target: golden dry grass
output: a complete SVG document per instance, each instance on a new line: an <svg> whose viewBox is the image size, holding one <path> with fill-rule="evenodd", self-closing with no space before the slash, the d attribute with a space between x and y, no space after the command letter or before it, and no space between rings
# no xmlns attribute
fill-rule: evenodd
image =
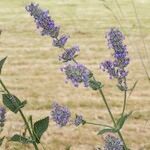
<svg viewBox="0 0 150 150"><path fill-rule="evenodd" d="M41 37L35 26L32 18L25 11L24 6L30 2L30 0L0 0L0 27L3 31L0 40L0 57L8 56L7 62L3 69L3 80L12 93L23 99L28 100L28 105L24 111L28 115L32 114L35 120L49 114L50 105L53 100L57 100L61 103L68 106L73 113L81 113L87 120L110 123L110 119L103 103L97 92L92 91L83 87L75 88L70 84L65 84L64 81L65 78L59 69L62 65L58 60L58 55L62 52L51 46L51 39L47 37ZM109 81L107 75L99 70L99 63L110 56L111 51L107 47L105 39L105 33L109 27L115 26L120 27L113 16L103 5L102 1L98 0L34 0L44 8L49 9L52 16L56 23L61 25L61 29L62 33L68 33L71 37L67 46L70 46L75 43L80 45L81 52L77 59L81 62L85 64L94 72L96 77L104 84L104 91L112 110L116 117L120 114L123 101L123 94L115 87L116 81ZM129 67L129 72L128 81L130 88L137 79L139 83L128 101L127 111L134 110L133 114L126 124L122 132L128 144L132 150L138 150L145 145L145 150L150 150L150 122L148 121L150 118L150 85L147 79L136 50L139 50L150 73L150 69L140 36L138 30L134 12L131 4L131 0L119 0L120 5L123 10L126 19L120 17L120 13L113 0L109 0L108 3L118 17L126 33L132 42L132 44L126 39L131 59L131 63ZM47 150L64 150L67 145L72 145L71 150L92 150L98 146L102 146L102 137L96 135L99 128L86 125L82 127L76 128L71 126L62 128L57 127L53 122L50 122L49 129L44 135L42 142ZM136 6L142 24L142 28L148 51L150 47L150 15L149 11L150 7L150 0L135 0ZM8 112L6 126L4 132L7 136L11 136L15 133L20 133L23 129L23 124L21 118L17 115ZM2 149L7 150L33 149L33 147L23 146L20 144L14 144L9 142L5 142Z"/></svg>

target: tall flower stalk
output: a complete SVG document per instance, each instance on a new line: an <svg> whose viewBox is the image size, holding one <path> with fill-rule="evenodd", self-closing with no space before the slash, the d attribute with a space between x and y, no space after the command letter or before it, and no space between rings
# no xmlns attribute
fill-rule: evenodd
<svg viewBox="0 0 150 150"><path fill-rule="evenodd" d="M127 88L126 78L127 74L128 76L128 71L125 70L130 61L130 60L127 55L128 53L126 46L126 45L123 44L123 40L125 39L124 35L116 28L112 28L107 32L106 36L109 48L114 50L114 51L113 55L114 59L113 61L107 60L103 62L100 64L100 68L104 71L107 71L110 77L110 79L115 78L118 80L118 85L117 85L121 91L124 91L124 102L123 106L122 115L124 115L125 108L126 106L127 94L128 86Z"/></svg>
<svg viewBox="0 0 150 150"><path fill-rule="evenodd" d="M135 46L135 44L131 41L130 37L128 35L128 38L127 38L129 42L129 44L131 44L133 50L134 48L135 52L136 50L139 57L143 68L145 72L147 78L150 83L150 76L148 70L148 69L145 64L144 59L143 59L141 54L139 48ZM112 14L114 18L119 25L122 31L125 32L125 29L124 29L119 17L115 14L112 8L108 5L107 1L103 1L103 3L106 9L108 9L109 12L110 10L111 16ZM125 20L128 25L129 23L129 22L124 15L122 10L119 4L118 0L114 0L117 6L118 7L121 14L121 18L122 16ZM144 47L146 48L145 44ZM134 46L132 45L134 44ZM133 3L132 4L133 6ZM142 40L143 42L143 39Z"/></svg>
<svg viewBox="0 0 150 150"><path fill-rule="evenodd" d="M46 35L52 37L53 41L53 46L64 49L64 53L60 56L59 55L59 60L65 63L65 66L60 69L66 74L67 80L71 81L75 87L79 87L79 84L83 83L85 87L90 87L94 90L97 90L101 96L104 102L109 114L114 126L115 127L112 127L108 128L108 130L118 134L120 138L123 143L123 146L124 150L128 150L128 149L120 131L124 123L123 123L120 127L118 122L121 120L125 121L125 119L124 114L126 102L125 98L124 103L122 115L120 119L116 122L114 117L111 111L109 104L108 104L102 89L102 84L96 80L92 72L82 64L79 63L75 60L76 54L79 50L78 46L66 49L65 46L69 37L68 35L63 35L59 36L59 33L60 29L55 23L50 16L49 17L48 11L43 11L37 4L31 3L30 5L26 6L26 9L34 19L35 22L37 26L41 31L41 35ZM102 66L103 66L104 71L106 69L111 76L112 77L114 77L118 79L118 86L125 91L125 95L126 94L127 86L126 81L126 77L128 73L124 68L128 65L129 61L129 58L125 57L127 56L127 52L126 47L122 42L124 38L123 34L117 29L113 28L109 33L109 39L108 39L110 46L110 48L112 48L116 51L113 55L115 59L114 62L108 61L109 62L104 62ZM55 122L60 124L62 126L66 124L68 120L69 115L69 111L65 108L58 105L54 105L53 110L53 115L52 115ZM81 123L86 124L90 124L97 125L99 124L84 121ZM60 110L62 115L58 116L57 111L55 111L59 109ZM81 117L77 117L78 121L82 121ZM60 120L56 119L57 117L60 117ZM65 120L63 121L63 117L64 115ZM68 116L66 119L66 115ZM101 131L104 132L105 130ZM98 125L101 126L101 124ZM56 117L55 116L56 113Z"/></svg>

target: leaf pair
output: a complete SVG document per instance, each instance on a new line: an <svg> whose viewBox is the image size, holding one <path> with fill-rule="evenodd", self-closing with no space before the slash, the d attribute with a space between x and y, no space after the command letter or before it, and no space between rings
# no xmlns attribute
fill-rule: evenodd
<svg viewBox="0 0 150 150"><path fill-rule="evenodd" d="M36 143L40 143L40 141L41 137L46 130L47 130L49 122L49 118L47 115L47 117L38 121L33 124L31 128L32 128L33 135L35 140L34 141L30 138L32 137L27 137L20 135L16 134L12 137L11 137L10 141L17 142L19 142L23 144L28 144L36 142Z"/></svg>
<svg viewBox="0 0 150 150"><path fill-rule="evenodd" d="M121 117L117 120L116 127L109 128L105 128L99 131L98 134L98 135L102 135L102 134L110 132L115 133L121 130L122 129L125 122L132 113L132 112L129 113L122 116L121 114Z"/></svg>

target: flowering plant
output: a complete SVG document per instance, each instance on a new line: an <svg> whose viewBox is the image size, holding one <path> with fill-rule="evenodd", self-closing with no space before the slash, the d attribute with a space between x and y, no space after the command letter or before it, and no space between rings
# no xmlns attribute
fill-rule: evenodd
<svg viewBox="0 0 150 150"><path fill-rule="evenodd" d="M47 129L50 121L52 120L61 127L65 126L69 123L76 126L88 124L101 127L101 129L96 133L99 135L105 135L104 145L103 150L129 150L121 131L126 121L132 112L126 113L127 92L133 90L134 87L130 89L128 87L127 80L128 72L126 68L130 62L128 55L128 51L126 46L124 43L125 36L123 34L118 28L114 27L107 32L106 36L108 47L114 51L112 55L114 60L106 60L99 65L101 70L107 72L111 79L117 79L117 85L118 89L124 93L124 99L123 106L121 114L116 120L110 108L103 90L104 85L99 81L95 77L91 70L87 68L84 64L79 63L76 59L80 50L78 45L74 45L70 48L65 48L69 37L68 35L60 35L60 27L55 24L48 12L41 9L38 4L32 3L26 6L27 12L33 17L37 27L41 32L41 36L48 36L52 38L54 47L57 47L63 50L62 54L59 55L59 61L65 64L60 69L66 76L66 82L70 81L76 88L82 83L85 87L88 87L100 94L112 121L112 125L108 124L97 123L86 121L82 115L78 114L74 117L72 117L71 112L68 107L61 105L57 102L55 102L52 104L50 116L47 116L35 122L33 122L32 116L29 116L29 119L27 119L23 112L22 108L26 105L27 101L22 101L10 92L6 87L2 80L0 78L0 83L4 90L2 95L3 99L3 104L10 110L15 114L20 113L21 116L25 124L28 134L22 135L16 134L8 140L25 144L33 144L35 150L39 150L38 146L41 142L40 140L43 134ZM4 127L5 115L5 109L0 107L0 127ZM0 72L6 59L6 57L0 61ZM3 137L1 141L5 138Z"/></svg>

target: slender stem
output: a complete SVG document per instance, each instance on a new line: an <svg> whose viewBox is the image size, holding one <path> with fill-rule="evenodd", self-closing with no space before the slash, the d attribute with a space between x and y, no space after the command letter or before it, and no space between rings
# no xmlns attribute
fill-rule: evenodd
<svg viewBox="0 0 150 150"><path fill-rule="evenodd" d="M38 146L37 145L35 141L34 143L34 136L33 136L27 121L21 109L19 111L24 121L24 123L25 123L30 135L31 136L33 140L33 144L35 148L35 150L38 150Z"/></svg>
<svg viewBox="0 0 150 150"><path fill-rule="evenodd" d="M103 93L102 89L99 89L99 93L100 93L104 102L106 106L110 116L113 122L115 127L116 127L116 123L112 113L110 109L106 99ZM124 140L120 131L118 131L118 135L119 135L124 144L124 149L127 150L128 150Z"/></svg>
<svg viewBox="0 0 150 150"><path fill-rule="evenodd" d="M149 60L149 54L147 50L145 40L143 36L142 30L142 26L139 18L138 15L137 11L134 0L131 0L132 5L134 10L136 19L139 27L139 32L141 36L140 36L143 43L146 54L146 55L148 59L149 62L150 58Z"/></svg>
<svg viewBox="0 0 150 150"><path fill-rule="evenodd" d="M99 126L107 127L112 128L111 126L103 124L96 123L85 121L85 124L89 124Z"/></svg>
<svg viewBox="0 0 150 150"><path fill-rule="evenodd" d="M39 141L41 146L42 146L43 150L46 150L42 143L41 143L39 138L35 132L34 131L33 123L32 116L30 116L29 120L32 131L32 134L36 136L36 137Z"/></svg>
<svg viewBox="0 0 150 150"><path fill-rule="evenodd" d="M38 146L37 145L35 141L34 143L34 136L33 136L28 123L24 115L24 114L20 108L19 111L19 112L24 122L31 137L33 141L33 143L35 150L38 150ZM0 83L6 92L7 94L11 95L11 94L8 90L0 78ZM13 97L12 96L12 98L13 98Z"/></svg>
<svg viewBox="0 0 150 150"><path fill-rule="evenodd" d="M102 89L99 89L99 93L100 93L104 102L106 106L110 116L113 122L114 126L116 126L115 120L112 114L108 104L104 95Z"/></svg>
<svg viewBox="0 0 150 150"><path fill-rule="evenodd" d="M122 115L123 117L126 107L127 95L127 91L125 89L124 94L124 102L123 106Z"/></svg>
<svg viewBox="0 0 150 150"><path fill-rule="evenodd" d="M112 113L110 109L106 99L103 93L102 89L99 89L99 93L100 93L105 104L111 118L113 122L114 126L115 127L116 127L116 123ZM128 150L128 149L126 145L124 140L120 131L118 131L118 134L122 141L123 141L124 145L124 149L127 150ZM95 77L92 78L96 81Z"/></svg>
<svg viewBox="0 0 150 150"><path fill-rule="evenodd" d="M124 14L122 10L118 1L119 0L115 0L116 3L122 16L124 17L122 18L126 18L124 16Z"/></svg>

